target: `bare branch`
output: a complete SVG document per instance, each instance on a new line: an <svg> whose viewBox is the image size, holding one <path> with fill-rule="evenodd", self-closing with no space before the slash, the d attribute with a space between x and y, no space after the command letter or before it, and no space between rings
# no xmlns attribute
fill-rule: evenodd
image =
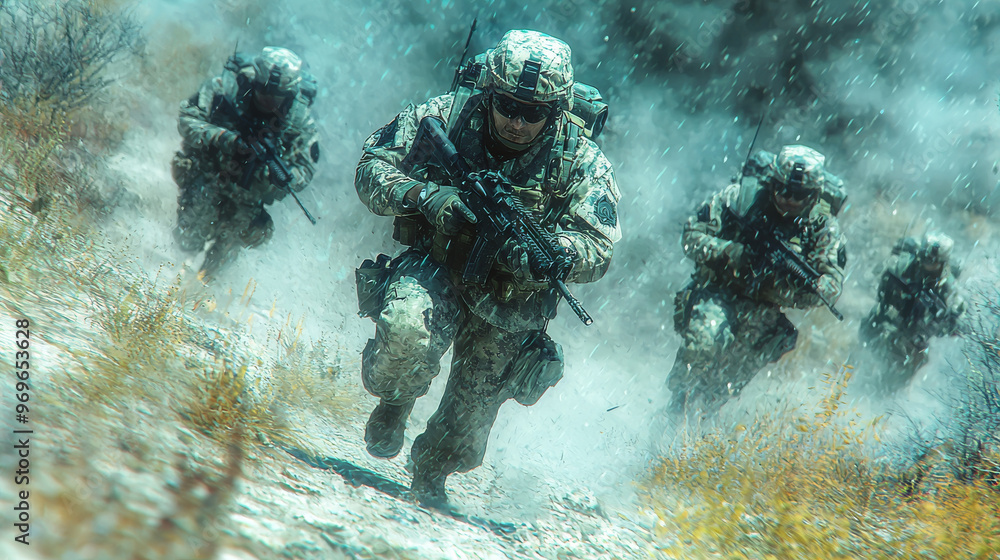
<svg viewBox="0 0 1000 560"><path fill-rule="evenodd" d="M0 49L7 55L8 63L0 68L0 79L5 85L7 98L31 104L53 103L53 110L67 111L84 106L115 80L107 74L113 65L128 56L141 55L144 45L141 29L130 11L99 8L87 0L69 0L53 3L36 0L25 0L18 2L0 1Z"/></svg>

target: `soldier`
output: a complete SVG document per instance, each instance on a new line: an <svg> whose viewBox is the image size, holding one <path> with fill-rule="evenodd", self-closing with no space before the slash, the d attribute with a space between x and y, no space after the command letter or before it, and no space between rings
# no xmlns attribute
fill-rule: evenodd
<svg viewBox="0 0 1000 560"><path fill-rule="evenodd" d="M316 91L314 80L303 68L303 61L287 48L265 47L256 58L239 52L229 59L222 74L205 82L199 91L181 104L178 129L182 137L182 149L173 159L172 172L179 189L177 224L174 234L182 250L194 253L202 251L211 242L202 266L202 273L209 277L223 264L233 258L240 247L255 247L271 239L274 229L273 220L264 207L306 187L312 179L319 156L318 133L309 108Z"/></svg>
<svg viewBox="0 0 1000 560"><path fill-rule="evenodd" d="M928 348L931 337L959 335L959 320L965 312L965 302L955 289L955 282L960 268L949 262L954 243L950 237L940 232L928 232L921 241L908 237L899 240L893 250L880 280L876 302L859 331L865 346L871 348L887 362L881 378L881 389L891 392L904 386L928 360Z"/></svg>
<svg viewBox="0 0 1000 560"><path fill-rule="evenodd" d="M812 149L801 145L784 146L776 156L762 151L747 163L745 180L728 186L700 207L683 229L683 251L697 265L691 281L675 298L674 326L684 339L667 382L672 393L671 412L682 412L688 404L702 399L702 410L708 413L722 406L728 398L739 393L764 364L774 362L796 346L797 330L781 311L781 307L808 308L826 304L838 315L833 306L841 291L846 255L844 241L835 214L843 200L842 181L824 169L825 156Z"/></svg>
<svg viewBox="0 0 1000 560"><path fill-rule="evenodd" d="M472 91L461 89L406 108L366 141L355 179L359 198L377 215L395 216L393 238L410 247L391 262L385 288L368 314L376 320L376 332L362 353L362 375L365 388L380 399L365 427L366 450L375 457L394 458L403 446L405 424L415 400L426 393L445 351L454 344L449 379L442 401L411 449L413 495L425 506L448 510L445 478L455 472L466 472L481 465L489 434L501 404L511 397L528 406L562 375L561 348L544 333L548 320L554 317L558 298L550 284L537 278L522 247L510 242L501 248L485 286L463 281L462 270L476 236L475 222L489 217L463 203L458 186L435 166L419 166L407 175L402 169L422 119L439 117L463 159L475 171L497 171L510 180L521 203L553 236L572 263L566 282L592 282L602 277L609 267L613 243L621 238L616 209L620 194L609 162L572 117L574 79L568 44L540 32L510 30L485 57L480 80Z"/></svg>

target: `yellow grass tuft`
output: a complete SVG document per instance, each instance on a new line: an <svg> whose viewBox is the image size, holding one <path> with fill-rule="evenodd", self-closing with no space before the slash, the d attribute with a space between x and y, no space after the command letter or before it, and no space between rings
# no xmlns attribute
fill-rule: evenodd
<svg viewBox="0 0 1000 560"><path fill-rule="evenodd" d="M947 474L933 484L932 490L907 498L899 478L887 464L873 460L866 451L865 444L878 438L878 420L860 423L857 416L844 410L843 394L851 372L846 368L824 380L828 392L814 415L788 418L761 417L752 426L736 426L731 433L719 431L688 441L662 461L643 484L647 501L660 519L656 532L662 551L675 558L988 558L988 551L1000 550L1000 493L982 482L964 483Z"/></svg>

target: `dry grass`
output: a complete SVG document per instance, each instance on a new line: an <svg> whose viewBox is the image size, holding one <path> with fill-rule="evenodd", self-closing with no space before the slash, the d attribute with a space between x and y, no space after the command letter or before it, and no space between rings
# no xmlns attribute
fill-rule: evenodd
<svg viewBox="0 0 1000 560"><path fill-rule="evenodd" d="M222 547L234 544L225 534L232 500L245 458L257 442L284 436L288 430L275 411L276 402L316 398L337 402L326 347L301 342L301 326L286 322L262 349L244 346L238 332L249 329L250 320L218 328L191 312L205 303L184 292L180 279L147 276L123 250L103 246L89 213L81 212L71 194L79 182L61 163L68 139L64 129L35 121L30 113L0 107L0 195L5 217L0 223L0 303L13 315L30 317L38 346L50 346L60 365L46 364L32 374L38 413L34 415L40 446L51 451L54 463L32 478L32 507L44 512L46 538L36 541L41 556L112 559L155 558L213 558ZM54 194L42 213L31 213L32 203L45 188ZM311 387L323 380L325 388Z"/></svg>
<svg viewBox="0 0 1000 560"><path fill-rule="evenodd" d="M45 107L0 104L0 128L4 129L0 137L0 184L14 203L43 218L50 218L59 226L77 228L107 208L97 186L104 178L94 166L104 164L85 150L68 148L68 141L80 138L73 135L74 125L70 115L61 112L58 118L47 120Z"/></svg>
<svg viewBox="0 0 1000 560"><path fill-rule="evenodd" d="M686 442L656 468L644 485L649 503L661 520L656 531L664 552L675 558L991 558L1000 547L1000 493L979 480L969 483L957 481L949 468L936 468L936 478L924 477L926 484L918 493L905 496L907 486L889 465L872 459L867 445L878 442L878 419L864 423L843 408L843 393L851 373L847 369L826 378L827 394L815 415L792 418L760 418L751 426L736 426L732 433L715 432Z"/></svg>

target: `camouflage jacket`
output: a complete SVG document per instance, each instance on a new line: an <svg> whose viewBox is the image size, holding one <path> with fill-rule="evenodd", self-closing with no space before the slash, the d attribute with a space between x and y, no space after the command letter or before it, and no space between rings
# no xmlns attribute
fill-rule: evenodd
<svg viewBox="0 0 1000 560"><path fill-rule="evenodd" d="M911 252L902 251L890 257L881 276L876 303L869 318L869 324L886 334L905 336L919 346L926 346L927 338L958 334L958 323L965 311L965 301L955 289L955 274L952 267L946 266L940 274L929 275Z"/></svg>
<svg viewBox="0 0 1000 560"><path fill-rule="evenodd" d="M226 99L235 106L239 113L254 118L249 82L252 77L245 73L253 71L251 66L237 74L228 71L205 82L197 93L181 103L178 129L182 137L182 156L189 158L194 168L234 199L253 204L262 202L266 204L282 199L288 193L273 186L268 179L265 165L259 165L246 188L239 187L246 161L252 154L232 156L221 152L216 144L224 133L238 128L233 118L221 111L213 109L221 99ZM270 117L271 122L264 126L273 131L280 157L292 173L291 190L300 191L312 180L319 157L318 132L306 99L300 94L294 101L285 118Z"/></svg>
<svg viewBox="0 0 1000 560"><path fill-rule="evenodd" d="M761 227L769 227L818 272L829 277L839 292L842 286L846 261L845 240L835 217L828 212L829 205L815 204L808 215L794 220L783 220L777 214L768 192L753 178L747 178L743 185L731 184L702 205L685 225L682 240L684 254L696 262L694 279L697 284L706 285L713 284L740 297L744 297L764 303L786 307L807 308L823 305L820 298L779 271L756 270L764 279L757 284L757 291L750 290L748 270L730 270L724 251L734 242L744 243L748 253L753 254L754 241L742 231L736 220L730 216L727 206L738 215Z"/></svg>
<svg viewBox="0 0 1000 560"><path fill-rule="evenodd" d="M592 141L580 135L573 151L563 153L561 158L553 158L554 149L564 137L565 119L559 119L554 129L522 154L505 161L497 160L482 144L487 125L485 108L476 95L470 99L449 136L474 171L499 171L512 182L521 201L562 244L573 249L576 257L568 282L592 282L602 277L609 267L613 243L622 238L616 209L620 195L610 162ZM452 237L436 232L417 210L404 207L403 198L408 190L426 180L448 182L434 167L417 168L408 175L401 171L401 163L410 150L420 122L426 116L436 116L448 123L454 94L447 94L404 109L393 121L367 138L354 182L360 198L374 214L400 217L418 223L423 233L414 240L405 242L425 251L451 270L463 299L475 313L496 326L510 330L523 330L540 327L546 317L553 314L554 299L547 284L516 283L502 270L495 266L486 287L461 284L458 271L474 237L473 226Z"/></svg>

